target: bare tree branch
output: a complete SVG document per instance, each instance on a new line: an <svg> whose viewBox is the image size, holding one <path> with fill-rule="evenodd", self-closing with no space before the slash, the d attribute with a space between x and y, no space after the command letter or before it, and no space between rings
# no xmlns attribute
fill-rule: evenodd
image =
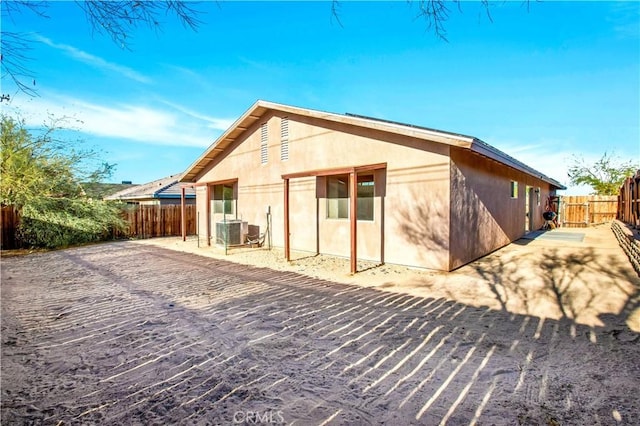
<svg viewBox="0 0 640 426"><path fill-rule="evenodd" d="M37 96L37 92L35 88L36 82L35 75L28 66L28 63L34 59L26 55L30 50L32 41L25 34L9 32L3 32L0 45L2 52L0 55L0 59L2 70L2 79L10 78L19 90L30 96ZM3 94L3 99L9 100L10 96Z"/></svg>
<svg viewBox="0 0 640 426"><path fill-rule="evenodd" d="M161 30L165 17L176 17L187 28L196 31L201 22L199 17L202 13L193 6L197 4L190 1L167 0L157 1L124 1L94 0L75 2L84 12L93 31L108 36L123 49L130 49L132 36L135 30L142 26L146 26L156 31ZM26 34L1 31L1 47L2 79L8 78L15 83L18 92L22 92L30 96L37 96L35 75L27 64L34 59L27 55L33 42ZM46 10L50 3L24 0L14 0L10 1L2 1L2 19L17 20L17 15L26 12L34 13L43 18L48 18ZM0 99L4 101L10 99L10 95L3 93Z"/></svg>
<svg viewBox="0 0 640 426"><path fill-rule="evenodd" d="M201 12L194 8L190 2L170 0L160 1L121 1L94 0L90 1L76 1L77 5L85 12L86 17L94 32L108 36L122 48L130 48L131 33L140 26L146 26L155 31L159 30L163 25L162 18L167 15L175 15L185 27L195 31L202 22L198 18Z"/></svg>
<svg viewBox="0 0 640 426"><path fill-rule="evenodd" d="M45 12L49 4L45 1L14 0L3 2L2 11L3 19L9 19L13 20L13 18L16 14L20 14L24 12L31 12L42 18L50 18Z"/></svg>
<svg viewBox="0 0 640 426"><path fill-rule="evenodd" d="M487 17L491 23L492 21L493 23L493 19L490 12L490 7L489 0L481 0L481 3L484 8L486 12Z"/></svg>
<svg viewBox="0 0 640 426"><path fill-rule="evenodd" d="M34 59L28 56L32 41L27 34L22 33L2 31L0 39L0 58L2 74L2 80L8 78L13 81L17 88L16 93L21 91L30 96L37 96L35 75L27 64ZM2 2L2 20L8 20L15 21L18 15L25 13L32 13L42 18L49 18L45 11L48 6L47 2L41 1L23 1L15 0ZM10 95L3 93L0 101L10 101Z"/></svg>
<svg viewBox="0 0 640 426"><path fill-rule="evenodd" d="M331 9L331 15L333 19L334 17L336 21L340 27L343 27L342 22L341 22L338 9L340 8L340 1L338 0L332 0Z"/></svg>
<svg viewBox="0 0 640 426"><path fill-rule="evenodd" d="M190 1L170 0L147 1L143 0L90 0L84 1L76 0L76 3L84 12L93 32L108 36L123 49L130 49L134 31L140 27L145 26L156 31L162 30L163 19L169 17L178 19L184 27L196 31L203 22L199 19L203 12L194 7L195 3ZM2 78L9 77L21 91L31 96L37 95L34 76L25 63L32 59L26 56L31 41L22 34L2 32ZM417 18L423 18L428 29L444 41L448 41L445 25L451 14L450 6L455 6L462 12L461 0L407 0L408 4L416 4L418 9ZM12 18L14 14L29 11L47 19L45 11L49 3L24 0L2 1L3 19ZM340 16L340 0L331 0L331 17L342 27ZM493 21L490 11L490 0L481 0L482 6L491 22ZM521 2L529 8L530 0L524 0ZM1 100L9 99L8 95L2 94Z"/></svg>
<svg viewBox="0 0 640 426"><path fill-rule="evenodd" d="M433 30L435 35L445 41L449 41L446 37L446 30L444 26L445 22L448 20L450 12L448 5L453 3L460 7L459 0L418 0L418 6L419 12L417 16L422 18L426 21L428 30Z"/></svg>

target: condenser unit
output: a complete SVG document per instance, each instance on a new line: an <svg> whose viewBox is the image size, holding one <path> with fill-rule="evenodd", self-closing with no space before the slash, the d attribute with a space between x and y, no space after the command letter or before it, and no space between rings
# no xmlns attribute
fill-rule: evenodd
<svg viewBox="0 0 640 426"><path fill-rule="evenodd" d="M248 230L248 222L244 222L240 220L227 220L227 221L216 222L216 244L221 245L240 245L244 243Z"/></svg>

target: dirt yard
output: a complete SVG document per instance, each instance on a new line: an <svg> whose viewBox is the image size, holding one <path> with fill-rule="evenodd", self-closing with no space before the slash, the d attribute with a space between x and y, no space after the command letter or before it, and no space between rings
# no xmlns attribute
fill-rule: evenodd
<svg viewBox="0 0 640 426"><path fill-rule="evenodd" d="M322 425L326 424L603 425L640 424L640 281L606 225L597 228L561 230L580 235L522 240L449 274L411 270L398 266L361 264L362 273L350 277L348 260L296 253L296 260L287 265L279 251L236 249L230 255L175 238L103 244L2 259L2 311L1 424L271 424Z"/></svg>

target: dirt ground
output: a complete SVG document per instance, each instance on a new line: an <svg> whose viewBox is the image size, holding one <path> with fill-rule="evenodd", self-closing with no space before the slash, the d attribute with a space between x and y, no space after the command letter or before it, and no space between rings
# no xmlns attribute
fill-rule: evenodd
<svg viewBox="0 0 640 426"><path fill-rule="evenodd" d="M607 225L586 229L559 229L535 239L522 240L449 274L415 270L397 266L360 263L361 273L351 276L347 259L296 253L291 263L286 263L280 250L234 249L227 255L221 250L174 238L102 244L2 259L2 307L1 424L271 424L322 425L326 424L603 425L640 424L640 281Z"/></svg>

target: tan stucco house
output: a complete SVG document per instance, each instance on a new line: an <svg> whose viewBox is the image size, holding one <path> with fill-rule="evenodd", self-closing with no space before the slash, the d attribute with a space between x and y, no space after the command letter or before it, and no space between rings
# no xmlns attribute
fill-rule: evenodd
<svg viewBox="0 0 640 426"><path fill-rule="evenodd" d="M544 224L545 200L563 185L474 137L351 114L336 114L258 100L183 173L180 180L185 188L195 188L200 234L210 244L219 243L224 223L242 223L246 235L247 224L265 230L269 221L272 245L283 248L288 259L292 250L351 257L351 271L356 272L356 259L449 271L502 247ZM239 236L234 243L244 243L245 236Z"/></svg>

